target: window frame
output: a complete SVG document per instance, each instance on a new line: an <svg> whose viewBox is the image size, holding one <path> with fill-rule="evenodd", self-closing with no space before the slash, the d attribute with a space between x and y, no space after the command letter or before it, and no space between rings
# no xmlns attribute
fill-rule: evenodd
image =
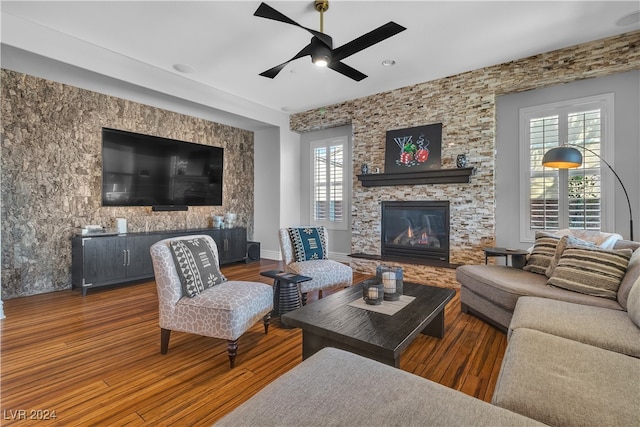
<svg viewBox="0 0 640 427"><path fill-rule="evenodd" d="M530 160L531 152L529 136L529 124L532 119L556 115L560 116L558 141L560 145L566 143L568 138L567 119L569 114L596 109L600 109L600 124L601 128L600 143L600 156L613 166L614 153L614 93L608 93L522 108L520 108L519 115L520 209L520 241L529 243L534 242L536 229L530 229L530 210L531 194L530 179L531 167ZM615 178L605 163L600 160L600 230L609 231L614 229L615 207ZM567 190L569 171L560 169L559 174L559 185ZM560 207L559 215L568 218L568 203L565 209Z"/></svg>
<svg viewBox="0 0 640 427"><path fill-rule="evenodd" d="M323 226L331 230L349 230L349 221L350 215L348 211L349 202L348 185L347 181L350 176L348 151L348 137L344 135L334 137L310 141L310 224L316 226ZM342 180L341 184L342 200L342 215L340 221L332 221L329 217L325 220L315 220L315 188L316 190L315 177L316 173L315 166L315 155L316 149L324 147L330 153L330 148L341 144L343 153L342 159L343 163L342 168ZM330 191L327 191L327 202L330 202ZM326 177L331 177L328 170ZM325 181L327 186L331 183Z"/></svg>

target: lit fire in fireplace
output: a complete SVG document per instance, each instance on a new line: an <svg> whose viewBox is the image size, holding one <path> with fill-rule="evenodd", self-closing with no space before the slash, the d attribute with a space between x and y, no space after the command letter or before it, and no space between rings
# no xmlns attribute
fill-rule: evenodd
<svg viewBox="0 0 640 427"><path fill-rule="evenodd" d="M410 224L407 229L399 235L393 240L393 244L400 245L411 245L409 246L420 245L429 247L440 248L440 242L436 235L429 228L423 228L417 231L414 231Z"/></svg>

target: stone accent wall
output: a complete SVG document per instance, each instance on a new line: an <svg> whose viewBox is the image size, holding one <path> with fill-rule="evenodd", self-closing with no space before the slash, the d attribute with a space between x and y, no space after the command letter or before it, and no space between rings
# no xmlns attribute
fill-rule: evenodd
<svg viewBox="0 0 640 427"><path fill-rule="evenodd" d="M95 224L113 227L115 217L127 218L129 232L211 227L211 214L237 213L239 225L247 227L250 238L253 234L253 220L254 140L252 132L164 110L2 69L1 74L2 149L1 155L2 205L2 299L67 289L71 287L71 237L82 225ZM225 148L223 207L190 207L187 212L152 212L150 207L115 208L101 206L101 127L108 127Z"/></svg>
<svg viewBox="0 0 640 427"><path fill-rule="evenodd" d="M380 200L451 200L451 263L466 264L484 262L482 247L494 245L495 239L495 101L497 95L524 91L584 79L624 72L640 68L640 30L630 33L464 73L293 115L290 120L290 129L301 133L350 124L353 129L353 166L352 253L380 254ZM477 169L469 184L410 185L364 188L357 180L361 164L366 162L372 171L377 167L384 171L385 139L387 130L405 128L442 122L442 168L454 168L457 154L467 153L469 164ZM453 270L402 264L409 279L427 282L435 280L456 287ZM377 262L353 259L352 266L360 271L373 272Z"/></svg>

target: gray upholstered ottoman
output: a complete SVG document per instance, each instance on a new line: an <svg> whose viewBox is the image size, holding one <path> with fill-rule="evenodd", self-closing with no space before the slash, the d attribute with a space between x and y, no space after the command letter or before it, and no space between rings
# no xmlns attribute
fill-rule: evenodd
<svg viewBox="0 0 640 427"><path fill-rule="evenodd" d="M221 420L215 425L226 426L384 426L462 426L466 425L483 426L515 426L542 425L535 421L409 373L351 353L332 348L324 348L276 380Z"/></svg>

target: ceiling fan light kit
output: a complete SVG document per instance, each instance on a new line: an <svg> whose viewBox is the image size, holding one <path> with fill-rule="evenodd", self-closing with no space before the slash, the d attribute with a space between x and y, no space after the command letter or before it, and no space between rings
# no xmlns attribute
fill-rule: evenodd
<svg viewBox="0 0 640 427"><path fill-rule="evenodd" d="M356 81L360 81L368 76L340 61L397 34L407 29L392 21L377 28L335 49L333 47L332 38L323 32L324 13L329 7L329 0L314 0L314 7L320 14L320 32L305 27L292 20L265 3L261 3L253 15L281 22L301 28L312 34L312 38L309 44L289 60L259 74L272 80L290 62L306 56L311 56L312 61L315 65L328 67Z"/></svg>
<svg viewBox="0 0 640 427"><path fill-rule="evenodd" d="M323 67L327 67L331 60L331 49L323 44L318 44L315 48L312 54L312 62L317 66Z"/></svg>

